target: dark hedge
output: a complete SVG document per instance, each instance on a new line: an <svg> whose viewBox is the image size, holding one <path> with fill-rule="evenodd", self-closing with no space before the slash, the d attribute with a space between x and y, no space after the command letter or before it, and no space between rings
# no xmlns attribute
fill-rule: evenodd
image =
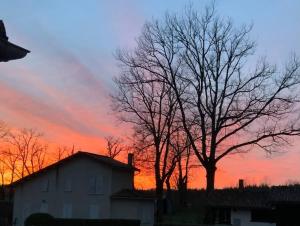
<svg viewBox="0 0 300 226"><path fill-rule="evenodd" d="M51 215L47 214L37 213L30 216L29 216L25 222L25 226L140 226L140 222L139 220L117 219L73 219L53 218Z"/></svg>
<svg viewBox="0 0 300 226"><path fill-rule="evenodd" d="M31 215L26 219L25 224L25 226L52 226L54 221L54 219L51 215L44 213L36 213Z"/></svg>

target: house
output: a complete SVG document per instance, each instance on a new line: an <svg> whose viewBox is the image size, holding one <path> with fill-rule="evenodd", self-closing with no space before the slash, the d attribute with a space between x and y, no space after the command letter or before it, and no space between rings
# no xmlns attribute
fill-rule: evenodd
<svg viewBox="0 0 300 226"><path fill-rule="evenodd" d="M300 211L300 186L283 186L261 187L252 187L236 189L229 189L217 190L208 198L211 209L213 221L216 225L220 224L224 225L243 226L300 226L300 219L299 215Z"/></svg>
<svg viewBox="0 0 300 226"><path fill-rule="evenodd" d="M59 218L106 219L110 218L119 219L139 219L142 226L149 226L154 224L154 201L153 197L145 196L142 191L139 192L134 189L134 174L137 169L132 164L133 155L129 154L127 164L112 159L108 157L86 152L77 152L75 154L21 179L17 181L13 184L15 190L13 208L13 222L15 226L22 226L27 217L33 213L41 212L48 213L54 217Z"/></svg>

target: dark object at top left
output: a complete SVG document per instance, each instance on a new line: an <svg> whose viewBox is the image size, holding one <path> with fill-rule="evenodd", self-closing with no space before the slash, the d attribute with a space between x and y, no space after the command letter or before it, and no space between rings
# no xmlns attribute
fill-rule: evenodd
<svg viewBox="0 0 300 226"><path fill-rule="evenodd" d="M8 37L7 37L5 28L4 24L2 20L0 20L0 62L6 62L12 60L20 59L26 56L30 51L26 49L16 45L8 41Z"/></svg>

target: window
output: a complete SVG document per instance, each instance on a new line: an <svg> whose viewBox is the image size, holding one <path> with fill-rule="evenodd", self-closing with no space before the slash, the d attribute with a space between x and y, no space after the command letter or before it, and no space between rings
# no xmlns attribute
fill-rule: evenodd
<svg viewBox="0 0 300 226"><path fill-rule="evenodd" d="M48 203L44 200L42 200L40 208L40 212L43 213L48 213Z"/></svg>
<svg viewBox="0 0 300 226"><path fill-rule="evenodd" d="M67 192L71 192L72 190L72 182L70 178L67 178L64 183L64 191Z"/></svg>
<svg viewBox="0 0 300 226"><path fill-rule="evenodd" d="M31 207L30 203L26 203L23 208L23 219L26 219L31 213Z"/></svg>
<svg viewBox="0 0 300 226"><path fill-rule="evenodd" d="M96 191L96 177L91 177L89 180L89 192L90 194L94 194Z"/></svg>
<svg viewBox="0 0 300 226"><path fill-rule="evenodd" d="M50 179L46 178L42 181L42 191L44 192L48 192L49 190L49 180Z"/></svg>
<svg viewBox="0 0 300 226"><path fill-rule="evenodd" d="M103 181L103 177L101 176L94 176L90 178L89 183L89 194L103 194L104 186Z"/></svg>
<svg viewBox="0 0 300 226"><path fill-rule="evenodd" d="M72 204L68 203L64 203L66 204L63 204L63 210L62 217L65 218L71 218L72 216Z"/></svg>
<svg viewBox="0 0 300 226"><path fill-rule="evenodd" d="M95 204L91 204L89 207L89 218L92 219L98 219L99 217L99 206Z"/></svg>

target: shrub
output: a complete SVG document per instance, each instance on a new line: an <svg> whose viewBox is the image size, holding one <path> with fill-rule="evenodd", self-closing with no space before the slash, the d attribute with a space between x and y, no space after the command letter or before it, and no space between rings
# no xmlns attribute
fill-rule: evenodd
<svg viewBox="0 0 300 226"><path fill-rule="evenodd" d="M55 219L55 226L140 226L140 221L138 220L117 219Z"/></svg>
<svg viewBox="0 0 300 226"><path fill-rule="evenodd" d="M54 218L50 215L46 213L34 213L27 218L25 222L25 226L53 226L53 224Z"/></svg>
<svg viewBox="0 0 300 226"><path fill-rule="evenodd" d="M51 215L47 214L39 213L38 213L30 215L25 222L25 226L140 226L140 222L139 220L117 219L73 219L53 218Z"/></svg>

